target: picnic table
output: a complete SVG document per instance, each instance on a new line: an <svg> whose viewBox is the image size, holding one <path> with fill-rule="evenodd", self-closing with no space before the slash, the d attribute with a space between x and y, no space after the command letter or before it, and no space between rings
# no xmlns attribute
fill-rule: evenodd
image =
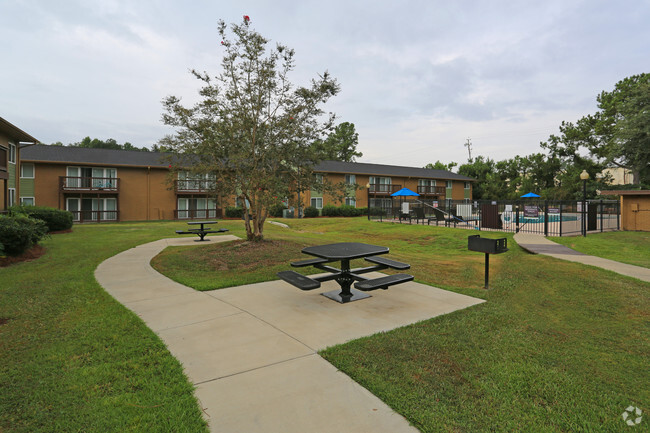
<svg viewBox="0 0 650 433"><path fill-rule="evenodd" d="M223 229L213 230L209 227L205 227L206 225L213 224L217 224L217 221L191 221L186 223L189 225L200 225L200 228L195 229L179 230L176 231L176 234L193 234L198 235L200 239L195 242L203 241L209 239L204 239L207 234L214 233L219 233L228 231L228 229Z"/></svg>
<svg viewBox="0 0 650 433"><path fill-rule="evenodd" d="M364 292L380 289L386 289L390 286L413 280L414 276L406 274L396 274L373 279L366 278L360 274L391 268L399 270L409 269L411 265L389 259L380 256L389 252L389 248L370 244L345 242L303 248L302 253L316 257L314 258L291 263L292 267L301 267L310 266L329 272L329 274L312 277L305 276L294 271L283 271L276 274L283 280L302 290L312 290L320 287L322 282L334 280L339 284L341 291L336 290L322 294L340 303L345 303L371 297ZM350 260L362 259L374 265L354 269L350 269ZM340 262L340 268L327 265L327 263ZM355 289L351 288L353 282Z"/></svg>

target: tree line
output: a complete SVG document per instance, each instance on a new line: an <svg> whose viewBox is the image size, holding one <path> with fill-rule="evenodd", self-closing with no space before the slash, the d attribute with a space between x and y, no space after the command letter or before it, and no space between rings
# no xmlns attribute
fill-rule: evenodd
<svg viewBox="0 0 650 433"><path fill-rule="evenodd" d="M582 197L584 187L579 175L584 169L588 174L587 191L588 197L595 197L599 191L605 196L607 189L650 188L650 74L645 73L625 78L617 83L612 91L603 91L597 96L598 112L585 116L575 122L561 122L558 135L552 135L540 145L546 152L496 161L488 157L477 156L458 166L458 173L477 179L473 187L473 197L477 199L515 199L528 192L534 192L547 199L573 199ZM611 176L603 174L603 169L617 167L631 171L633 179L629 186L611 185ZM458 164L444 164L438 161L428 165L424 168L450 170Z"/></svg>

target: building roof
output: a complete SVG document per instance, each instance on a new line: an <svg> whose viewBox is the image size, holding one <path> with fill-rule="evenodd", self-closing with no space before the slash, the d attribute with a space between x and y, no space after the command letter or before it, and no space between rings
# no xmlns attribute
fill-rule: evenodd
<svg viewBox="0 0 650 433"><path fill-rule="evenodd" d="M614 195L633 196L646 195L650 195L650 190L610 190L608 191L601 191L601 194L606 195Z"/></svg>
<svg viewBox="0 0 650 433"><path fill-rule="evenodd" d="M168 167L174 154L167 153L91 148L43 145L34 145L21 150L21 160L28 161L99 165L106 166L127 166ZM331 161L323 161L316 166L316 171L330 173L357 174L381 176L387 176L468 181L475 181L475 179L443 170L435 170L422 168L351 162Z"/></svg>
<svg viewBox="0 0 650 433"><path fill-rule="evenodd" d="M437 170L413 167L398 166L377 164L351 162L331 161L324 161L316 166L316 171L320 171L330 173L357 174L387 176L414 178L423 178L453 180L466 181L474 181L476 179L444 170Z"/></svg>
<svg viewBox="0 0 650 433"><path fill-rule="evenodd" d="M0 134L8 136L11 139L21 142L39 143L39 140L38 140L4 119L5 118L0 117Z"/></svg>
<svg viewBox="0 0 650 433"><path fill-rule="evenodd" d="M112 149L90 148L44 145L35 145L23 149L21 153L21 160L26 161L31 161L65 163L98 165L111 166L133 166L156 167L169 167L171 154L155 152L120 150Z"/></svg>

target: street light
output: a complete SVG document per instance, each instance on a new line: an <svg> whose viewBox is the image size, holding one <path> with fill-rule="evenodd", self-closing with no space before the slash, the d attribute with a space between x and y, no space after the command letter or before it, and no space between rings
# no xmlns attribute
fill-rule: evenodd
<svg viewBox="0 0 650 433"><path fill-rule="evenodd" d="M366 185L367 193L367 201L368 213L367 218L368 216L368 221L370 221L370 200L369 202L370 196L370 184L369 181Z"/></svg>
<svg viewBox="0 0 650 433"><path fill-rule="evenodd" d="M587 232L586 215L587 198L586 197L586 183L589 178L589 174L584 169L580 175L580 178L583 182L583 190L582 221L582 229L583 237L586 237Z"/></svg>

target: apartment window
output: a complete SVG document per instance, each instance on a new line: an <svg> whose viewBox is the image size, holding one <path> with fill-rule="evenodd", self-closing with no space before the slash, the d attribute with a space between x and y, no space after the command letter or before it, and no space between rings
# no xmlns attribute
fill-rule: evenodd
<svg viewBox="0 0 650 433"><path fill-rule="evenodd" d="M20 177L23 178L34 178L34 164L28 163L21 163L21 168Z"/></svg>
<svg viewBox="0 0 650 433"><path fill-rule="evenodd" d="M7 150L3 149L5 148L0 147L0 170L6 171L7 169Z"/></svg>
<svg viewBox="0 0 650 433"><path fill-rule="evenodd" d="M16 162L16 145L10 143L9 146L9 163L11 163L15 164Z"/></svg>
<svg viewBox="0 0 650 433"><path fill-rule="evenodd" d="M15 195L16 193L15 188L8 188L8 206L13 206L15 203Z"/></svg>
<svg viewBox="0 0 650 433"><path fill-rule="evenodd" d="M312 207L314 207L318 209L322 209L323 207L323 201L322 197L312 197L310 203Z"/></svg>
<svg viewBox="0 0 650 433"><path fill-rule="evenodd" d="M451 181L447 181L446 183L446 187L450 189L452 188L453 182Z"/></svg>
<svg viewBox="0 0 650 433"><path fill-rule="evenodd" d="M356 175L352 174L346 174L345 177L345 183L351 185L356 184Z"/></svg>
<svg viewBox="0 0 650 433"><path fill-rule="evenodd" d="M470 182L465 182L464 185L464 189L469 190L470 188Z"/></svg>
<svg viewBox="0 0 650 433"><path fill-rule="evenodd" d="M34 197L21 197L20 200L20 204L26 206L32 206L35 204L35 200Z"/></svg>
<svg viewBox="0 0 650 433"><path fill-rule="evenodd" d="M418 182L418 186L436 186L436 180L432 179L419 179Z"/></svg>
<svg viewBox="0 0 650 433"><path fill-rule="evenodd" d="M353 206L356 207L356 198L352 197L346 197L345 200L345 205Z"/></svg>
<svg viewBox="0 0 650 433"><path fill-rule="evenodd" d="M319 173L318 173L314 175L315 177L315 182L318 183L322 184L323 182L323 174Z"/></svg>

